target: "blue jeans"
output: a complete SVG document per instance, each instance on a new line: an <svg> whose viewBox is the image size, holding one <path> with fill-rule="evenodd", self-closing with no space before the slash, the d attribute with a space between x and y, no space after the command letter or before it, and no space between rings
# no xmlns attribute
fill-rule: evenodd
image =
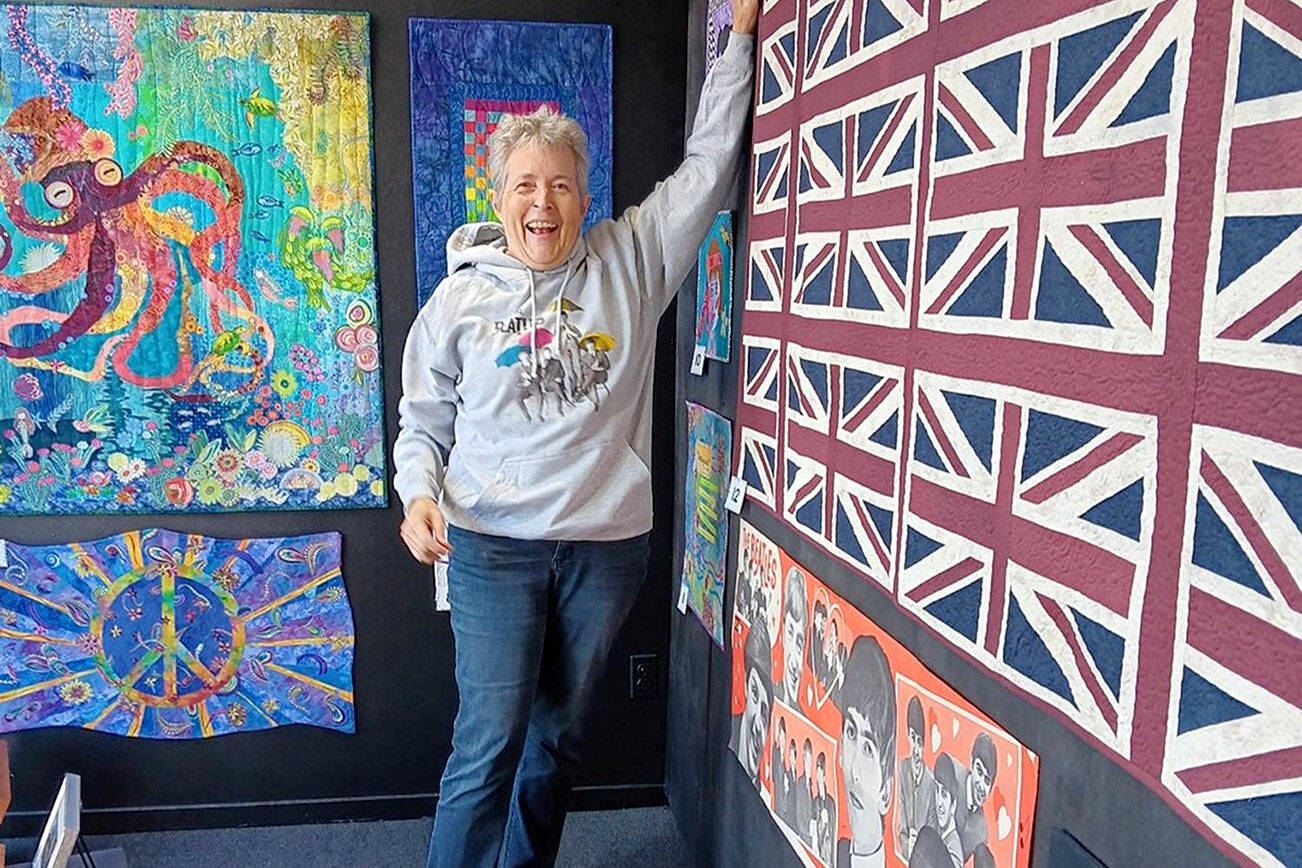
<svg viewBox="0 0 1302 868"><path fill-rule="evenodd" d="M447 579L460 703L453 730L452 751L442 778L428 860L429 867L482 868L554 864L564 821L567 798L579 767L582 733L596 684L604 670L612 642L627 617L646 572L648 535L615 542L564 542L508 539L449 527L452 549Z"/></svg>

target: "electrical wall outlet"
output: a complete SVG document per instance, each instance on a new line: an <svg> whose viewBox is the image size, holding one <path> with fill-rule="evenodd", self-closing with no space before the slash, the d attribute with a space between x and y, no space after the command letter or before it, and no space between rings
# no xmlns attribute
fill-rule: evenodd
<svg viewBox="0 0 1302 868"><path fill-rule="evenodd" d="M658 694L659 685L658 666L658 656L654 654L629 655L629 695L631 699L648 699L655 698Z"/></svg>

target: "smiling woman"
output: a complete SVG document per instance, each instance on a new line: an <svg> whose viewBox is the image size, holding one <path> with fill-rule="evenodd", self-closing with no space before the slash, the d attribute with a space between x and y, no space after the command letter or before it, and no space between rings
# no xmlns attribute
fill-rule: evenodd
<svg viewBox="0 0 1302 868"><path fill-rule="evenodd" d="M549 106L542 106L528 116L505 116L489 140L491 173L494 188L490 198L506 233L507 253L534 270L547 271L563 262L575 245L591 201L587 191L588 161L585 136L576 122L555 113Z"/></svg>
<svg viewBox="0 0 1302 868"><path fill-rule="evenodd" d="M449 273L416 318L406 344L395 481L406 510L401 535L414 557L425 563L450 557L448 576L460 703L431 842L430 865L550 864L554 859L594 684L644 577L651 517L650 472L650 375L658 320L695 262L697 251L724 199L738 161L750 101L757 0L733 0L733 32L726 51L707 77L682 165L639 205L582 233L589 200L585 135L576 122L544 107L524 116L503 116L489 144L493 205L502 222L466 224L448 240Z"/></svg>

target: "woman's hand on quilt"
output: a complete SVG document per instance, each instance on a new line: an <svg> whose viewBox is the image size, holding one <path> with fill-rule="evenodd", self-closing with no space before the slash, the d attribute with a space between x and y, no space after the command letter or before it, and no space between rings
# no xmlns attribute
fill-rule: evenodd
<svg viewBox="0 0 1302 868"><path fill-rule="evenodd" d="M732 0L732 23L731 28L735 33L746 34L755 34L759 12L759 0Z"/></svg>

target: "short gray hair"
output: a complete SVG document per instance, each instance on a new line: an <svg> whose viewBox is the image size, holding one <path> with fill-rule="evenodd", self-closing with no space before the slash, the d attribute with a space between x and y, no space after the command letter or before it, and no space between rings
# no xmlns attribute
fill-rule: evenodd
<svg viewBox="0 0 1302 868"><path fill-rule="evenodd" d="M545 148L562 147L570 149L574 155L578 174L577 183L581 194L587 194L590 162L587 147L587 138L581 126L573 119L545 104L526 115L503 114L488 141L490 178L499 197L504 193L503 186L506 180L506 162L517 148L532 145Z"/></svg>

